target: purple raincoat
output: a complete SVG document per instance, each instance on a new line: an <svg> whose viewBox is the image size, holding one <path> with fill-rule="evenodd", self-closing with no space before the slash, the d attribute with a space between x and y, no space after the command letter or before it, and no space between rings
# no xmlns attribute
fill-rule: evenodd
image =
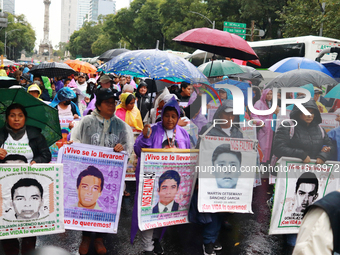
<svg viewBox="0 0 340 255"><path fill-rule="evenodd" d="M272 144L273 136L273 131L271 125L271 119L273 118L273 114L267 115L257 115L252 113L251 116L252 119L256 119L261 120L265 123L265 126L259 129L257 133L257 138L259 142L262 151L264 155L262 162L266 162L271 159L270 158ZM269 91L272 91L269 89L264 89L262 93L260 100L259 100L255 103L254 108L260 110L268 110L269 108L266 101L266 97ZM270 119L268 120L266 122L266 119ZM260 123L256 124L259 125Z"/></svg>
<svg viewBox="0 0 340 255"><path fill-rule="evenodd" d="M62 80L58 80L60 81L56 81L55 84L55 91L57 92L62 88L64 87L64 84Z"/></svg>
<svg viewBox="0 0 340 255"><path fill-rule="evenodd" d="M200 108L199 112L196 117L191 119L191 121L198 127L198 131L199 133L202 128L204 126L209 122L205 116L201 113L201 109ZM196 99L197 98L197 94L196 92L192 94L189 100L188 105L192 104Z"/></svg>
<svg viewBox="0 0 340 255"><path fill-rule="evenodd" d="M143 133L140 134L137 138L134 145L134 150L138 158L138 162L137 164L135 173L136 177L136 191L134 201L134 205L132 217L131 236L131 243L133 243L135 236L138 231L138 215L137 211L138 203L139 176L140 172L140 159L142 148L157 148L162 149L163 138L165 134L165 131L162 124L162 121L160 121L151 127L152 131L150 138L144 138ZM190 149L190 139L187 131L178 125L176 125L176 134L175 139L178 145L178 148L183 149ZM179 117L180 115L180 110L177 102L175 99L171 99L167 104L165 104L162 110L162 119L163 121L163 115L165 107L174 107L177 111Z"/></svg>

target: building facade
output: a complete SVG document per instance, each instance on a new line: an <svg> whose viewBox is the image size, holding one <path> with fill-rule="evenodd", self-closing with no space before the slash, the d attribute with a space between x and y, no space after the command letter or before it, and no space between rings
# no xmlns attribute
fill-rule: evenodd
<svg viewBox="0 0 340 255"><path fill-rule="evenodd" d="M88 15L90 10L90 1L92 0L78 0L77 9L77 19L76 30L79 30L82 26L84 22L85 21L86 21Z"/></svg>
<svg viewBox="0 0 340 255"><path fill-rule="evenodd" d="M91 0L90 3L90 8L88 20L97 22L98 20L98 16L101 15L105 16L106 15L111 14L115 14L116 12L116 1L112 0Z"/></svg>
<svg viewBox="0 0 340 255"><path fill-rule="evenodd" d="M61 37L60 41L63 42L68 42L70 38L70 37L76 29L77 25L77 5L78 1L76 0L61 0Z"/></svg>
<svg viewBox="0 0 340 255"><path fill-rule="evenodd" d="M3 8L3 12L7 12L13 14L14 16L15 12L15 0L1 0L2 4L1 2L1 7Z"/></svg>

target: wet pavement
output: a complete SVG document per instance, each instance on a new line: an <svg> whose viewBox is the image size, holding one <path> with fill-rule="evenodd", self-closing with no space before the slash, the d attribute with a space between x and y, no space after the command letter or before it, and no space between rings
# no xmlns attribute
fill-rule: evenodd
<svg viewBox="0 0 340 255"><path fill-rule="evenodd" d="M282 235L270 236L268 234L270 215L270 210L265 202L271 197L272 191L272 186L268 185L267 179L262 179L262 185L254 189L253 202L253 207L254 214L226 214L227 221L233 225L231 230L222 227L219 239L223 247L222 251L216 252L220 255L224 254L233 255L264 255L266 254L285 255L286 246ZM135 191L135 182L127 182L127 189L132 195L123 199L121 215L117 235L109 234L104 238L104 242L108 250L108 255L130 255L142 254L141 238L138 234L132 246L130 243L130 234L131 218L133 206L133 199ZM195 224L185 224L183 225L173 226L168 228L161 242L165 251L165 255L202 255L202 226ZM53 245L63 248L68 251L73 255L78 255L78 248L81 241L81 232L68 230L62 234L42 236L37 238L37 246ZM88 255L96 255L93 245L91 245ZM4 254L1 247L0 254Z"/></svg>

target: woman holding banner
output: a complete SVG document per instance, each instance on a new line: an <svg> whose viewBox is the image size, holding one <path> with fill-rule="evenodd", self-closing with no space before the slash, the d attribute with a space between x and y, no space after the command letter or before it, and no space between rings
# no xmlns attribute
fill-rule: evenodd
<svg viewBox="0 0 340 255"><path fill-rule="evenodd" d="M7 108L5 113L6 121L5 127L0 130L0 163L5 163L11 160L15 160L22 159L24 163L30 162L31 164L40 163L49 163L51 160L51 155L45 137L41 134L41 130L32 126L26 126L27 113L23 105L15 103ZM19 243L18 239L7 239L2 241L3 249L6 255L19 255ZM35 249L36 237L27 237L22 239L21 254L26 254ZM17 151L20 146L20 151L25 151L25 154L18 154Z"/></svg>
<svg viewBox="0 0 340 255"><path fill-rule="evenodd" d="M294 106L294 107L290 114L290 119L296 121L297 125L293 128L294 123L286 122L278 128L274 138L273 149L274 155L279 158L284 157L291 157L300 158L305 164L309 163L312 159L316 159L316 164L324 164L326 160L331 159L332 153L334 150L334 145L323 128L319 125L322 121L321 115L314 99L311 99L302 105L312 114L310 115L306 115L300 111L298 107ZM295 245L296 239L296 234L287 235L287 242L290 247L290 255Z"/></svg>
<svg viewBox="0 0 340 255"><path fill-rule="evenodd" d="M133 135L130 127L115 115L115 103L117 99L116 94L110 89L101 89L96 91L96 104L95 102L96 109L91 114L84 117L74 129L71 135L71 141L79 143L90 144L99 146L110 147L116 152L127 151L129 155L132 151L133 139ZM79 254L84 255L88 253L91 240L91 232L83 231L82 241L79 248ZM97 254L105 254L107 251L103 243L104 233L95 233L96 235L94 245Z"/></svg>
<svg viewBox="0 0 340 255"><path fill-rule="evenodd" d="M162 110L161 121L151 127L149 124L145 125L143 132L136 140L134 147L135 152L138 157L138 163L136 169L136 190L132 221L131 238L131 244L138 230L138 217L137 215L139 194L138 193L140 166L140 159L142 148L171 148L190 149L190 139L188 133L183 128L178 125L178 121L180 117L180 109L177 100L173 97L170 101L165 104ZM164 253L163 249L159 242L163 228L159 228L142 231L142 238L144 253L147 255L160 254Z"/></svg>

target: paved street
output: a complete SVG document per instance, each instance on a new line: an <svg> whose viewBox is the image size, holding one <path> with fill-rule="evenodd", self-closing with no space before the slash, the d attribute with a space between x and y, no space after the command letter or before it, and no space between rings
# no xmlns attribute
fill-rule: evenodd
<svg viewBox="0 0 340 255"><path fill-rule="evenodd" d="M254 193L253 206L254 214L228 214L228 220L233 226L232 230L222 229L220 235L220 240L223 246L223 250L216 254L241 255L255 254L262 255L268 254L283 255L285 251L284 238L281 236L271 236L267 235L269 226L270 211L265 201L271 197L271 187L266 186L266 181L262 180L263 185L254 189ZM167 255L202 255L202 227L195 224L186 224L177 226L169 227L166 232L162 241L163 246ZM127 182L127 188L131 193L131 197L123 199L121 217L118 230L118 235L109 235L105 238L105 242L109 255L124 254L122 255L142 254L142 249L140 237L138 234L133 246L129 243L131 218L133 203L133 196L135 192L134 182ZM43 236L38 238L37 246L53 245L61 247L69 251L73 255L79 254L78 249L81 239L81 232L67 230L65 234ZM96 255L92 245L88 255ZM0 254L4 254L1 249Z"/></svg>

